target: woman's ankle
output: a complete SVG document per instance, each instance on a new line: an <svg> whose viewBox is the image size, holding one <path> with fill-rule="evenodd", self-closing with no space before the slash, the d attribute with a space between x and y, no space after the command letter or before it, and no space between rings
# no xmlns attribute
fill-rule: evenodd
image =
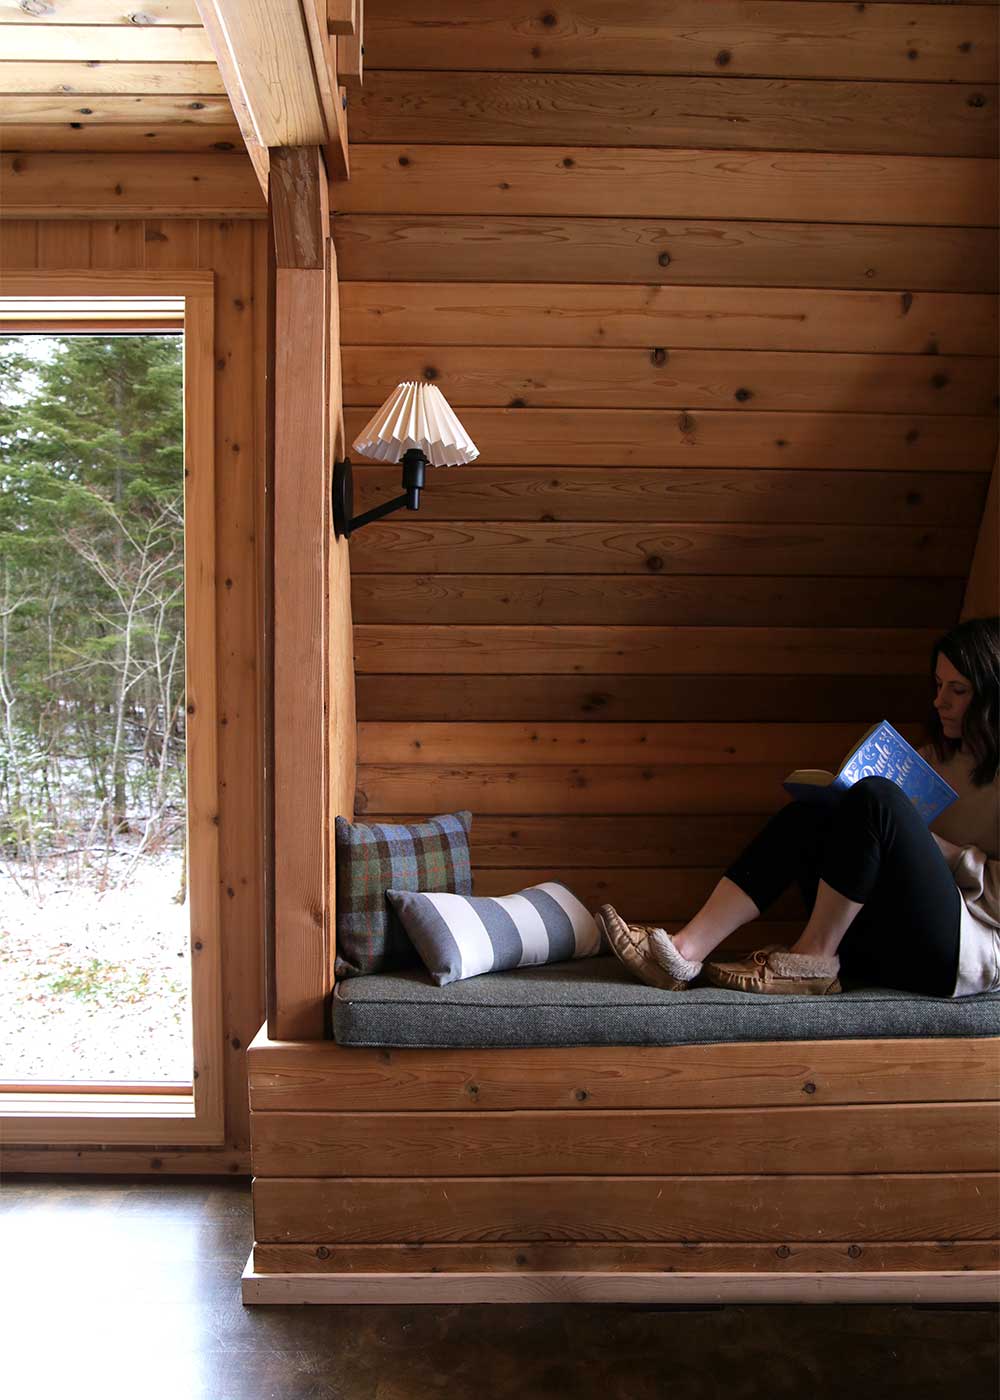
<svg viewBox="0 0 1000 1400"><path fill-rule="evenodd" d="M693 962L702 961L714 948L721 939L709 937L693 928L690 923L670 936L677 951L685 958Z"/></svg>
<svg viewBox="0 0 1000 1400"><path fill-rule="evenodd" d="M803 934L793 944L788 947L788 951L800 955L823 958L835 958L839 957L838 949L840 940L821 936L815 936Z"/></svg>
<svg viewBox="0 0 1000 1400"><path fill-rule="evenodd" d="M722 876L706 902L691 920L672 936L675 944L684 956L694 961L704 960L730 933L758 916L760 911L749 895L727 876Z"/></svg>

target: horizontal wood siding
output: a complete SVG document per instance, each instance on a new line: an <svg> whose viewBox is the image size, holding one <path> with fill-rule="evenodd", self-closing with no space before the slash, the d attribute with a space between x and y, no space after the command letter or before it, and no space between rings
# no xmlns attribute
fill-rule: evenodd
<svg viewBox="0 0 1000 1400"><path fill-rule="evenodd" d="M846 81L996 82L997 20L991 10L938 4L897 7L877 2L858 12L856 4L793 2L780 0L713 0L709 25L702 0L674 0L665 18L661 0L633 0L624 8L609 0L577 0L562 18L555 8L527 17L519 0L479 0L472 11L466 0L434 0L415 12L411 0L375 0L366 13L366 73L381 67L393 70L506 71L653 74L747 75Z"/></svg>
<svg viewBox="0 0 1000 1400"><path fill-rule="evenodd" d="M255 1178L253 1189L256 1240L263 1242L329 1241L339 1243L441 1243L536 1240L772 1242L778 1240L854 1239L876 1241L945 1239L994 1240L1000 1204L1000 1177L995 1173L783 1176L728 1175L708 1177L660 1175L392 1178Z"/></svg>
<svg viewBox="0 0 1000 1400"><path fill-rule="evenodd" d="M438 383L482 453L473 466L430 472L419 515L400 514L362 530L351 542L360 742L357 812L375 818L471 807L477 893L503 893L538 878L563 878L586 900L610 899L629 916L682 924L783 795L781 779L793 766L835 766L857 734L884 716L917 741L930 698L929 647L959 616L997 447L997 7L781 3L697 5L593 1L528 16L513 0L431 0L417 14L408 0L373 0L366 10L365 85L351 100L352 178L330 187L340 278L345 424L348 445L400 379ZM355 461L356 508L369 509L399 493L398 469ZM793 931L805 912L794 892L772 916Z"/></svg>
<svg viewBox="0 0 1000 1400"><path fill-rule="evenodd" d="M250 1099L255 1120L267 1112L456 1111L539 1109L575 1111L794 1106L995 1101L1000 1070L1000 1040L994 1039L882 1039L876 1056L869 1040L832 1040L628 1047L440 1049L432 1050L343 1047L334 1042L270 1043L260 1034L250 1051Z"/></svg>
<svg viewBox="0 0 1000 1400"><path fill-rule="evenodd" d="M936 1270L987 1271L997 1268L997 1039L880 1040L822 1041L659 1046L443 1050L344 1047L332 1042L270 1042L261 1031L250 1050L255 1232L253 1268L260 1275L337 1275L357 1301L356 1275L503 1274L509 1281L553 1269L609 1278L651 1271L691 1273L705 1281L716 1275L776 1271L880 1277L895 1269L917 1277Z"/></svg>
<svg viewBox="0 0 1000 1400"><path fill-rule="evenodd" d="M253 1164L255 1176L316 1177L461 1175L466 1176L563 1174L616 1175L626 1161L633 1172L714 1176L735 1173L990 1172L996 1165L995 1143L1000 1133L1000 1104L979 1104L866 1106L850 1108L743 1110L642 1110L623 1115L616 1111L591 1113L518 1111L474 1115L427 1112L332 1114L302 1112L259 1114L255 1120Z"/></svg>

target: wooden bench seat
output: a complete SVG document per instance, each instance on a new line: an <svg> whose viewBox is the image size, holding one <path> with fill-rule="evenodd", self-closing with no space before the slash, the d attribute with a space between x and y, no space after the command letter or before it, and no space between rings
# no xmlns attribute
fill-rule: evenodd
<svg viewBox="0 0 1000 1400"><path fill-rule="evenodd" d="M993 1036L824 1039L646 1046L400 1049L268 1040L263 1028L249 1049L255 1244L243 1278L246 1302L556 1301L981 1301L997 1297L1000 1202L997 1145L1000 1140L1000 1038Z"/></svg>

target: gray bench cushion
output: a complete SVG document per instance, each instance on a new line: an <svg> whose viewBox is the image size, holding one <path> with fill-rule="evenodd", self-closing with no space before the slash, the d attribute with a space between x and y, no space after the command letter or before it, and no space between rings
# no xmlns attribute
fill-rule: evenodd
<svg viewBox="0 0 1000 1400"><path fill-rule="evenodd" d="M661 991L634 980L613 956L600 957L487 974L438 987L420 970L355 977L336 984L333 1000L333 1037L344 1045L403 1047L517 1047L634 1044L644 1045L841 1038L968 1037L1000 1035L1000 991L955 999L929 997L879 988L860 988L825 997L751 994L704 986L681 992Z"/></svg>

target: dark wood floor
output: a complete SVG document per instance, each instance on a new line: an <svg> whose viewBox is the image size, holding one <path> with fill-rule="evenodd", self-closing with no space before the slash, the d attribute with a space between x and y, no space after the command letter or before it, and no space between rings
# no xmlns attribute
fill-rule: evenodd
<svg viewBox="0 0 1000 1400"><path fill-rule="evenodd" d="M997 1400L998 1313L994 1309L893 1306L741 1307L687 1310L623 1305L242 1307L239 1280L251 1243L249 1181L8 1178L0 1189L2 1332L0 1367L6 1396L39 1400L348 1400L569 1400L764 1400L940 1400L951 1393L965 1400Z"/></svg>

